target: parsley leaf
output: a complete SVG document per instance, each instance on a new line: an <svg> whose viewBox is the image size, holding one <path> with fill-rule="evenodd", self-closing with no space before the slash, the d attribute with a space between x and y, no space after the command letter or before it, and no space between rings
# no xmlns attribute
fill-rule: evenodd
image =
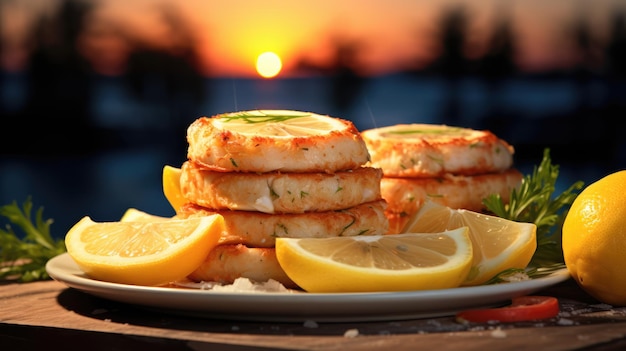
<svg viewBox="0 0 626 351"><path fill-rule="evenodd" d="M0 280L14 280L22 282L28 282L40 280L45 280L50 278L45 269L46 264L48 260L66 251L64 240L60 239L55 240L50 234L50 226L53 222L52 219L43 220L43 206L37 210L34 219L31 214L33 206L29 197L21 208L15 201L11 204L0 207L0 217L4 217L11 223L7 223L4 229L0 229ZM20 229L20 234L16 233L12 225Z"/></svg>
<svg viewBox="0 0 626 351"><path fill-rule="evenodd" d="M535 223L537 227L537 248L529 266L538 267L564 263L561 242L561 231L563 222L569 208L584 185L583 181L578 181L573 184L562 193L557 195L554 194L560 166L551 164L550 149L545 149L541 163L535 167L532 173L523 177L520 187L511 191L509 202L506 205L498 194L491 195L482 201L489 211L500 217L514 221Z"/></svg>

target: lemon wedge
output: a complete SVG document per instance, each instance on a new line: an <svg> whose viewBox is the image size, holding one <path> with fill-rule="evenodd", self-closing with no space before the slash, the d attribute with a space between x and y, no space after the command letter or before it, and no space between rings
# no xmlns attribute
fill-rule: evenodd
<svg viewBox="0 0 626 351"><path fill-rule="evenodd" d="M439 232L445 230L449 230L465 226L468 227L474 250L474 255L471 272L462 285L481 285L499 273L507 269L514 268L525 269L530 261L536 249L536 225L532 223L522 223L463 209L453 209L427 200L417 213L408 222L403 232Z"/></svg>
<svg viewBox="0 0 626 351"><path fill-rule="evenodd" d="M180 220L175 219L147 222L136 221L128 222L95 222L86 215L68 231L65 240L68 253L85 273L92 278L109 282L138 285L161 285L184 278L200 265L210 251L216 246L224 225L223 217L218 215Z"/></svg>
<svg viewBox="0 0 626 351"><path fill-rule="evenodd" d="M285 273L299 286L307 292L363 292L420 290L452 288L459 286L469 272L472 260L472 246L467 227L456 230L426 234L405 234L320 238L276 238L276 256Z"/></svg>
<svg viewBox="0 0 626 351"><path fill-rule="evenodd" d="M180 181L181 175L181 169L179 168L168 165L165 165L162 172L162 182L163 192L167 200L171 206L177 213L180 209L187 201L182 194L181 189Z"/></svg>
<svg viewBox="0 0 626 351"><path fill-rule="evenodd" d="M170 217L157 216L135 208L128 208L123 215L120 220L120 222L146 222L163 221L171 219Z"/></svg>

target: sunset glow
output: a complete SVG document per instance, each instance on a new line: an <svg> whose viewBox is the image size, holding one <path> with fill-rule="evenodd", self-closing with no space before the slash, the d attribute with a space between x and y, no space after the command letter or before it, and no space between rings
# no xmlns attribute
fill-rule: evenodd
<svg viewBox="0 0 626 351"><path fill-rule="evenodd" d="M258 73L261 77L268 78L272 78L277 76L280 72L282 68L282 62L280 58L276 53L272 52L264 52L258 56L256 63L256 69Z"/></svg>
<svg viewBox="0 0 626 351"><path fill-rule="evenodd" d="M496 19L508 20L516 36L516 62L526 69L543 69L567 65L572 59L572 44L564 39L575 19L585 14L595 36L606 37L614 2L624 9L626 3L607 0L582 1L560 0L550 1L446 0L429 2L396 0L385 1L365 0L298 2L236 0L225 2L190 0L185 2L140 0L129 2L101 0L97 9L88 19L79 46L99 72L118 74L124 71L125 58L132 53L132 46L138 44L153 49L178 52L182 40L192 44L200 71L207 76L251 77L260 75L255 63L260 52L271 51L280 56L281 66L278 73L282 78L297 75L302 60L322 66L332 64L336 40L346 41L358 45L357 59L363 74L382 74L426 64L440 52L437 39L442 14L454 5L462 5L469 15L467 42L476 50L486 46ZM34 26L37 14L54 14L56 2L35 1L31 2L8 2L1 6L1 29L9 41L0 61L5 68L23 69L25 52L29 47L27 28Z"/></svg>

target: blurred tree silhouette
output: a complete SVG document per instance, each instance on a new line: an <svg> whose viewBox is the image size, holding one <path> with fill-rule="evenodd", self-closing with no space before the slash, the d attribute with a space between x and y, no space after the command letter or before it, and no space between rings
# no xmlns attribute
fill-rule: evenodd
<svg viewBox="0 0 626 351"><path fill-rule="evenodd" d="M447 95L444 107L442 122L446 124L457 125L460 123L460 101L459 80L468 73L467 60L465 56L465 36L467 28L467 16L464 8L459 6L444 11L440 24L440 28L439 41L441 45L441 51L435 62L433 63L435 71L439 73L446 81L446 91Z"/></svg>
<svg viewBox="0 0 626 351"><path fill-rule="evenodd" d="M611 26L610 38L606 48L607 59L606 57L606 66L612 77L618 79L623 80L626 76L626 20L624 12L615 12L612 19Z"/></svg>
<svg viewBox="0 0 626 351"><path fill-rule="evenodd" d="M335 36L332 40L331 44L333 49L332 55L328 61L323 64L314 62L308 57L301 57L297 60L296 67L297 71L323 75L331 78L331 82L329 100L337 115L346 116L355 101L361 94L367 79L359 73L360 67L359 56L362 49L362 44L354 40Z"/></svg>
<svg viewBox="0 0 626 351"><path fill-rule="evenodd" d="M606 72L608 84L609 97L607 103L604 105L605 109L601 112L608 124L607 135L603 139L609 141L611 148L608 152L614 161L622 164L626 163L626 142L623 133L626 128L626 16L625 12L618 12L613 14L610 36L606 48Z"/></svg>
<svg viewBox="0 0 626 351"><path fill-rule="evenodd" d="M9 130L13 130L27 138L28 142L16 143L3 140L2 144L3 152L11 154L36 153L42 155L58 153L87 153L93 148L92 127L89 121L89 109L91 98L88 64L76 49L76 41L81 32L83 18L93 9L90 2L66 0L62 2L57 17L48 17L44 15L36 21L36 26L29 36L35 51L29 56L27 78L28 94L24 109L15 112L3 120L8 124Z"/></svg>
<svg viewBox="0 0 626 351"><path fill-rule="evenodd" d="M500 104L499 93L504 83L514 77L517 72L517 67L515 63L516 49L515 39L511 27L511 21L509 16L504 10L500 10L492 29L484 55L478 58L477 67L477 73L483 80L487 91L485 116L479 125L473 127L490 129L494 132L505 137L507 131L509 131L511 122Z"/></svg>
<svg viewBox="0 0 626 351"><path fill-rule="evenodd" d="M595 53L597 42L590 32L590 28L584 15L580 13L574 24L570 34L573 38L574 43L578 58L573 70L572 74L576 83L577 92L578 96L577 101L577 110L582 111L591 108L588 96L588 86L591 80L592 70L597 63L594 53Z"/></svg>
<svg viewBox="0 0 626 351"><path fill-rule="evenodd" d="M99 27L89 27L101 3L78 0L61 0L53 13L43 13L35 20L29 36L32 49L29 55L24 74L26 81L26 101L20 109L2 111L8 129L27 133L32 143L17 144L4 139L1 143L5 154L85 154L126 145L131 141L135 147L145 143L159 143L176 155L184 155L186 146L185 131L190 121L202 115L201 108L207 97L207 81L199 69L199 48L193 29L171 3L160 3L160 21L168 31L158 44L144 41L133 33L121 26L115 26L115 22L101 22ZM90 52L94 47L84 43L90 39L86 35L96 36L104 31L124 44L131 51L122 53L125 69L115 73L133 93L131 97L135 103L147 112L142 115L135 114L128 118L151 121L140 130L125 130L123 126L115 129L104 127L94 120L94 87L102 82L102 77L94 69L92 59L99 52Z"/></svg>
<svg viewBox="0 0 626 351"><path fill-rule="evenodd" d="M366 79L358 73L358 55L360 48L359 43L342 40L338 40L335 44L335 55L331 69L333 77L331 101L334 106L338 109L341 115L347 113L354 103L357 98L361 93Z"/></svg>
<svg viewBox="0 0 626 351"><path fill-rule="evenodd" d="M131 44L131 52L128 61L126 77L136 99L146 106L159 107L166 116L166 127L161 129L167 132L170 138L162 138L156 141L160 143L171 142L169 149L173 155L185 155L186 145L185 135L187 126L195 119L204 114L201 108L208 92L206 78L200 72L200 58L197 40L194 35L194 30L175 8L162 3L159 9L161 21L165 26L168 34L163 40L166 44L157 45L145 42L130 35L128 39ZM146 129L154 129L155 126L147 125ZM159 124L158 119L153 122Z"/></svg>
<svg viewBox="0 0 626 351"><path fill-rule="evenodd" d="M480 75L490 84L497 83L504 78L513 76L517 70L514 60L516 54L515 49L515 38L512 33L510 20L506 17L499 17L497 24L492 31L492 34L488 43L486 54L479 59L480 71Z"/></svg>
<svg viewBox="0 0 626 351"><path fill-rule="evenodd" d="M184 95L192 100L192 102L199 103L204 97L205 88L204 77L199 73L200 60L197 41L194 35L194 30L188 26L181 14L176 11L175 7L162 4L160 8L162 23L166 26L168 34L165 47L159 47L132 38L128 39L134 44L129 59L127 76L135 94L140 98L153 99L157 102L163 97L150 96L150 77L159 76L165 88L164 92L169 97L174 97L178 94ZM198 116L183 116L183 118L194 118Z"/></svg>

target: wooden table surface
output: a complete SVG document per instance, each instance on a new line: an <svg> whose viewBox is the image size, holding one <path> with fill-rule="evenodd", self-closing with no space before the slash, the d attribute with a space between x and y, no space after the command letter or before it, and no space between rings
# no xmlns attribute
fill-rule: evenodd
<svg viewBox="0 0 626 351"><path fill-rule="evenodd" d="M557 317L549 320L510 324L480 324L466 325L458 323L451 317L384 322L340 323L291 323L228 321L165 314L92 296L55 281L20 283L7 282L0 284L0 350L40 350L51 349L74 350L215 350L260 350L269 349L292 350L420 350L562 350L601 350L626 349L626 308L613 307L594 300L585 294L571 279L535 294L558 296L561 312Z"/></svg>

